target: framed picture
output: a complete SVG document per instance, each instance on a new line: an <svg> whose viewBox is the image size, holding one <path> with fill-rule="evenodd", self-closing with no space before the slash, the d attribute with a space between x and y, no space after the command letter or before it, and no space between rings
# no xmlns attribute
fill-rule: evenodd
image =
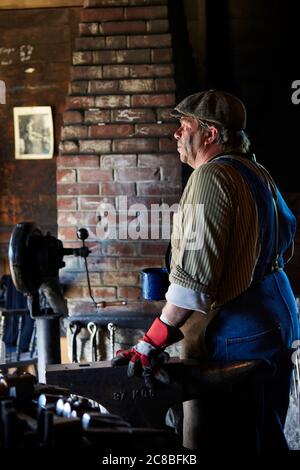
<svg viewBox="0 0 300 470"><path fill-rule="evenodd" d="M14 107L13 111L14 115L15 152L15 159L49 159L53 157L53 126L52 111L50 106L39 106L35 107Z"/></svg>

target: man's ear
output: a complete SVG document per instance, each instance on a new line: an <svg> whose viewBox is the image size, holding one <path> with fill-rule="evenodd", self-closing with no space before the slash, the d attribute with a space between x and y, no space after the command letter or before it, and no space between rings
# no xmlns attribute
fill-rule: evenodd
<svg viewBox="0 0 300 470"><path fill-rule="evenodd" d="M210 127L209 125L206 131L206 136L205 140L207 144L211 144L215 143L216 140L219 133L219 131L215 126L211 125Z"/></svg>

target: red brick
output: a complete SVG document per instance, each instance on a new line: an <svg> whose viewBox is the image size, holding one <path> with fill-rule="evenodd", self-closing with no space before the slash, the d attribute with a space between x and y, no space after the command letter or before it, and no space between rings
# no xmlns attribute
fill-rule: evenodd
<svg viewBox="0 0 300 470"><path fill-rule="evenodd" d="M103 273L103 283L108 286L135 286L137 283L137 273L128 272L124 273L115 272L112 272L108 273Z"/></svg>
<svg viewBox="0 0 300 470"><path fill-rule="evenodd" d="M68 311L70 316L77 315L79 311L82 314L95 314L95 308L93 304L89 298L87 301L81 301L75 300L71 299L73 300L68 300Z"/></svg>
<svg viewBox="0 0 300 470"><path fill-rule="evenodd" d="M152 256L150 255L156 256L160 256L160 257L164 256L167 250L168 246L168 242L164 242L157 242L153 243L147 242L142 242L141 245L141 255Z"/></svg>
<svg viewBox="0 0 300 470"><path fill-rule="evenodd" d="M173 74L174 73L174 69L172 64L164 64L160 65L134 65L130 66L130 68L129 72L130 76L134 78L145 77L160 77L169 76Z"/></svg>
<svg viewBox="0 0 300 470"><path fill-rule="evenodd" d="M73 65L77 65L90 64L92 63L92 52L90 51L87 51L83 52L73 52L72 56L73 58L73 62L72 60Z"/></svg>
<svg viewBox="0 0 300 470"><path fill-rule="evenodd" d="M137 124L135 127L135 132L137 136L151 136L149 137L158 136L173 136L174 133L178 126L177 124L173 124L169 123L171 124Z"/></svg>
<svg viewBox="0 0 300 470"><path fill-rule="evenodd" d="M112 287L108 287L102 286L104 287L94 287L93 290L93 297L95 298L96 302L98 301L99 302L104 299L108 301L112 301L116 299L116 288ZM89 297L89 292L87 288L83 288L83 297Z"/></svg>
<svg viewBox="0 0 300 470"><path fill-rule="evenodd" d="M150 57L151 57L149 49L134 49L130 50L127 50L123 51L121 50L116 52L117 58L117 63L121 63L134 64L142 63L142 64L151 62L150 61Z"/></svg>
<svg viewBox="0 0 300 470"><path fill-rule="evenodd" d="M154 195L150 196L144 196L146 197L140 196L131 196L127 197L127 203L128 207L129 207L135 204L143 204L146 208L150 210L153 204L159 205L161 202L161 196Z"/></svg>
<svg viewBox="0 0 300 470"><path fill-rule="evenodd" d="M81 81L83 80L79 81L75 81L70 83L68 89L68 94L71 95L87 95L88 83L87 81Z"/></svg>
<svg viewBox="0 0 300 470"><path fill-rule="evenodd" d="M100 94L108 94L118 92L119 89L119 85L117 80L100 80L96 81L90 81L88 87L88 93L91 94L95 95Z"/></svg>
<svg viewBox="0 0 300 470"><path fill-rule="evenodd" d="M60 168L75 168L84 166L85 167L99 167L99 158L98 156L90 155L84 155L80 156L61 156L57 157L57 167Z"/></svg>
<svg viewBox="0 0 300 470"><path fill-rule="evenodd" d="M117 58L117 54L116 51L100 50L102 51L96 51L92 53L92 62L95 64L112 64L118 62Z"/></svg>
<svg viewBox="0 0 300 470"><path fill-rule="evenodd" d="M111 181L112 179L112 171L110 170L93 169L88 170L84 169L80 169L78 172L78 181L83 182L94 182Z"/></svg>
<svg viewBox="0 0 300 470"><path fill-rule="evenodd" d="M157 92L166 92L175 91L176 87L175 82L173 78L161 78L155 80L155 87Z"/></svg>
<svg viewBox="0 0 300 470"><path fill-rule="evenodd" d="M140 5L148 5L148 4L152 5L154 4L165 5L167 4L167 0L84 0L84 8L100 7L109 6L122 6L133 5L131 6Z"/></svg>
<svg viewBox="0 0 300 470"><path fill-rule="evenodd" d="M170 167L172 166L163 167L162 170L162 180L167 181L172 184L180 184L181 182L181 175L182 171L181 170L181 166L177 165L177 166Z"/></svg>
<svg viewBox="0 0 300 470"><path fill-rule="evenodd" d="M73 141L66 141L68 140L59 143L59 152L62 154L75 154L79 152L79 147L77 143Z"/></svg>
<svg viewBox="0 0 300 470"><path fill-rule="evenodd" d="M72 183L76 182L76 170L70 169L63 169L65 170L58 169L56 173L56 177L57 183Z"/></svg>
<svg viewBox="0 0 300 470"><path fill-rule="evenodd" d="M126 47L126 36L107 36L105 39L106 48L109 49L125 49Z"/></svg>
<svg viewBox="0 0 300 470"><path fill-rule="evenodd" d="M119 154L114 154L110 155L101 155L101 161L100 166L104 168L108 168L127 167L131 167L136 166L136 162L137 158L135 154L127 155L123 154L117 155Z"/></svg>
<svg viewBox="0 0 300 470"><path fill-rule="evenodd" d="M167 186L165 182L155 182L151 183L146 182L144 183L139 183L138 188L138 195L144 196L155 195L173 195L178 193L181 192L181 187L177 186L172 186L168 185Z"/></svg>
<svg viewBox="0 0 300 470"><path fill-rule="evenodd" d="M83 119L82 114L78 111L67 111L63 113L63 120L64 124L77 124L81 123Z"/></svg>
<svg viewBox="0 0 300 470"><path fill-rule="evenodd" d="M86 286L87 284L86 274L83 272L72 272L64 271L60 277L60 283L67 286L69 285L73 285L75 284L81 286L81 285ZM90 277L90 282L92 286L98 286L101 284L100 275L99 273L91 273L89 277ZM70 246L69 242L68 244L68 248Z"/></svg>
<svg viewBox="0 0 300 470"><path fill-rule="evenodd" d="M138 155L138 166L145 167L154 167L163 167L170 166L172 167L178 165L179 169L181 166L178 153L173 153L169 154L165 153L167 154L142 154Z"/></svg>
<svg viewBox="0 0 300 470"><path fill-rule="evenodd" d="M107 243L103 243L101 247L102 249L103 254L109 256L133 256L137 254L136 245L130 241L129 243L123 242L124 243L118 242L111 242L111 241Z"/></svg>
<svg viewBox="0 0 300 470"><path fill-rule="evenodd" d="M90 137L97 138L97 137L102 138L109 138L128 137L132 136L134 133L134 129L133 125L129 124L105 124L107 125L95 126L91 126L90 129Z"/></svg>
<svg viewBox="0 0 300 470"><path fill-rule="evenodd" d="M145 7L147 6L143 7L135 7L125 8L125 18L128 19L150 19L163 18L167 18L168 14L168 10L166 6L151 6Z"/></svg>
<svg viewBox="0 0 300 470"><path fill-rule="evenodd" d="M95 124L96 123L106 123L110 122L110 111L108 110L93 109L84 112L84 119L85 123Z"/></svg>
<svg viewBox="0 0 300 470"><path fill-rule="evenodd" d="M132 109L113 110L111 115L112 117L112 121L119 122L155 122L156 120L155 114L153 110L151 109L141 108L143 109L135 108L130 108Z"/></svg>
<svg viewBox="0 0 300 470"><path fill-rule="evenodd" d="M113 151L116 152L121 153L144 152L150 152L158 150L158 144L157 139L146 139L139 138L135 139L115 139L113 142Z"/></svg>
<svg viewBox="0 0 300 470"><path fill-rule="evenodd" d="M80 197L79 200L79 210L90 211L98 211L100 204L111 204L113 207L115 204L115 200L114 198L92 197Z"/></svg>
<svg viewBox="0 0 300 470"><path fill-rule="evenodd" d="M153 92L155 91L155 87L154 80L152 79L128 79L126 80L120 80L119 84L120 88L120 92L121 91L129 93L134 93Z"/></svg>
<svg viewBox="0 0 300 470"><path fill-rule="evenodd" d="M66 289L65 288L64 296L68 299L79 299L83 298L83 287L75 286L71 286Z"/></svg>
<svg viewBox="0 0 300 470"><path fill-rule="evenodd" d="M63 226L75 226L85 226L96 225L98 221L98 217L96 213L92 212L83 212L79 211L73 212L68 211L64 212L60 211L58 213L58 225Z"/></svg>
<svg viewBox="0 0 300 470"><path fill-rule="evenodd" d="M113 271L117 269L116 259L104 257L92 257L90 256L88 260L89 264L89 267L91 271L101 272L102 271Z"/></svg>
<svg viewBox="0 0 300 470"><path fill-rule="evenodd" d="M175 139L173 138L160 138L159 141L159 150L163 152L175 152L177 149L177 143Z"/></svg>
<svg viewBox="0 0 300 470"><path fill-rule="evenodd" d="M79 35L81 36L98 35L99 33L99 27L98 23L94 23L96 22L92 23L79 23Z"/></svg>
<svg viewBox="0 0 300 470"><path fill-rule="evenodd" d="M80 152L85 153L106 153L110 152L111 148L111 141L109 140L80 140L79 143Z"/></svg>
<svg viewBox="0 0 300 470"><path fill-rule="evenodd" d="M141 298L141 289L137 287L119 287L118 290L118 298L120 299L133 300L137 300Z"/></svg>
<svg viewBox="0 0 300 470"><path fill-rule="evenodd" d="M124 65L104 65L103 68L103 77L106 78L119 78L128 77L129 75L129 67Z"/></svg>
<svg viewBox="0 0 300 470"><path fill-rule="evenodd" d="M109 95L107 96L100 96L95 98L96 106L102 108L126 108L130 107L130 96L128 95Z"/></svg>
<svg viewBox="0 0 300 470"><path fill-rule="evenodd" d="M71 80L86 79L86 80L93 79L101 79L102 77L102 67L96 66L73 66L75 67L71 67Z"/></svg>
<svg viewBox="0 0 300 470"><path fill-rule="evenodd" d="M68 126L64 126L61 131L61 138L62 140L83 138L87 137L88 129L86 126L77 125L72 125Z"/></svg>
<svg viewBox="0 0 300 470"><path fill-rule="evenodd" d="M96 36L98 37L84 37L76 38L75 45L75 50L78 51L90 51L94 50L103 49L105 48L105 38Z"/></svg>
<svg viewBox="0 0 300 470"><path fill-rule="evenodd" d="M140 107L138 106L145 107L151 106L158 107L162 107L175 105L175 95L173 94L143 94L141 95L134 95L131 100L132 102L132 106L135 107Z"/></svg>
<svg viewBox="0 0 300 470"><path fill-rule="evenodd" d="M81 10L80 15L80 17L81 21L86 22L98 22L116 20L122 20L124 16L124 9L122 8L102 8L100 9L85 9Z"/></svg>
<svg viewBox="0 0 300 470"><path fill-rule="evenodd" d="M152 49L151 54L151 61L154 63L167 63L172 62L172 49L170 48L163 48L161 49Z"/></svg>
<svg viewBox="0 0 300 470"><path fill-rule="evenodd" d="M132 183L119 183L113 182L111 183L102 183L101 186L101 194L104 195L111 196L123 194L121 195L135 195L135 185Z"/></svg>
<svg viewBox="0 0 300 470"><path fill-rule="evenodd" d="M108 35L129 34L134 34L146 32L146 23L143 21L123 21L119 22L111 22L103 23L99 24L99 28L100 34Z"/></svg>
<svg viewBox="0 0 300 470"><path fill-rule="evenodd" d="M159 180L160 178L160 172L158 168L118 168L116 171L116 180L123 181L147 181Z"/></svg>
<svg viewBox="0 0 300 470"><path fill-rule="evenodd" d="M170 207L174 205L174 204L178 204L180 199L182 190L175 195L176 196L172 195L170 196L164 195L162 198L163 203L167 204Z"/></svg>
<svg viewBox="0 0 300 470"><path fill-rule="evenodd" d="M120 270L134 270L139 271L142 269L149 267L161 267L161 259L149 258L143 257L145 258L121 258L119 261L120 266Z"/></svg>
<svg viewBox="0 0 300 470"><path fill-rule="evenodd" d="M66 267L63 269L67 270L76 271L80 271L81 269L80 265L80 261L78 258L72 257L66 257L64 260ZM74 238L77 239L77 236ZM72 242L71 244L73 244ZM68 244L69 246L69 243Z"/></svg>
<svg viewBox="0 0 300 470"><path fill-rule="evenodd" d="M152 34L150 35L143 35L129 36L127 41L128 47L129 48L155 48L170 47L171 45L171 37L169 34L157 35Z"/></svg>
<svg viewBox="0 0 300 470"><path fill-rule="evenodd" d="M111 6L119 6L128 5L129 1L127 0L84 0L84 8L98 7Z"/></svg>
<svg viewBox="0 0 300 470"><path fill-rule="evenodd" d="M147 32L154 33L164 33L169 31L169 21L166 19L157 19L153 20L147 21Z"/></svg>
<svg viewBox="0 0 300 470"><path fill-rule="evenodd" d="M8 230L4 229L4 232L2 229L0 232L0 242L1 244L5 244L9 242L11 235L12 230ZM5 252L7 252L7 247L5 247ZM3 250L3 245L1 247Z"/></svg>
<svg viewBox="0 0 300 470"><path fill-rule="evenodd" d="M77 198L71 197L58 197L57 200L57 206L58 210L73 210L73 211L77 210Z"/></svg>
<svg viewBox="0 0 300 470"><path fill-rule="evenodd" d="M76 240L77 236L76 233L77 229L74 227L58 227L58 239L63 240L61 241L70 240Z"/></svg>
<svg viewBox="0 0 300 470"><path fill-rule="evenodd" d="M57 187L57 194L62 196L83 195L98 195L99 193L99 185L90 183L83 184L76 183L78 184L58 184Z"/></svg>
<svg viewBox="0 0 300 470"><path fill-rule="evenodd" d="M93 97L83 96L80 96L76 97L67 97L66 102L66 108L67 110L74 109L86 109L91 108L95 106L95 98Z"/></svg>

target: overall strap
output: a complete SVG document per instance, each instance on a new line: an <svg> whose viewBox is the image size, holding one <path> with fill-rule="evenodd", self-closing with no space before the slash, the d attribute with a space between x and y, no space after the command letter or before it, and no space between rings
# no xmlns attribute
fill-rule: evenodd
<svg viewBox="0 0 300 470"><path fill-rule="evenodd" d="M279 218L278 214L276 186L266 184L260 176L259 176L244 163L237 159L223 154L222 156L218 156L213 160L227 164L233 167L240 173L247 184L255 200L258 214L259 228L259 239L260 247L259 254L253 277L254 282L259 280L274 270L282 269L284 265L283 259L279 252ZM257 166L261 173L260 165Z"/></svg>

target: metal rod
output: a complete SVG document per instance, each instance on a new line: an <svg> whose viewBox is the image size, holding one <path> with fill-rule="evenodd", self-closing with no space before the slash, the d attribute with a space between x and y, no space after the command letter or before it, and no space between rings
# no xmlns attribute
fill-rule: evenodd
<svg viewBox="0 0 300 470"><path fill-rule="evenodd" d="M47 318L39 317L36 318L37 334L38 365L38 378L40 383L45 383L46 380L45 377L46 366L50 364L61 364L60 339L60 322L59 318L55 318L51 319Z"/></svg>

